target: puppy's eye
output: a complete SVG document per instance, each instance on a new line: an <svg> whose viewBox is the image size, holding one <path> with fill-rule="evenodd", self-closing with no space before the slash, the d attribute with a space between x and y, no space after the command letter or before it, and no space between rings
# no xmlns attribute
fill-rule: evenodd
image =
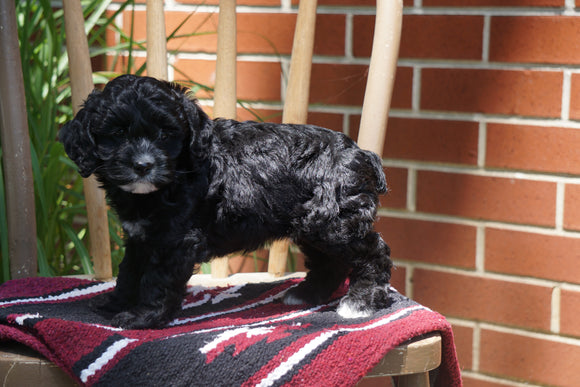
<svg viewBox="0 0 580 387"><path fill-rule="evenodd" d="M158 140L164 142L172 138L172 137L171 133L167 131L162 131L164 132L160 132L158 136Z"/></svg>

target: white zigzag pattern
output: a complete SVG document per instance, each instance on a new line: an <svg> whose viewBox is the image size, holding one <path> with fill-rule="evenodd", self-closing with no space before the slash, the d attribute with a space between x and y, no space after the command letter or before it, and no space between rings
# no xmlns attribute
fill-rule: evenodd
<svg viewBox="0 0 580 387"><path fill-rule="evenodd" d="M259 387L266 387L274 385L274 383L286 374L309 354L315 350L325 342L335 335L342 332L350 332L370 330L389 323L400 318L405 315L416 310L428 310L428 309L420 305L415 306L403 309L395 313L387 318L378 320L362 327L352 328L340 328L330 331L325 332L316 337L282 363L268 374L261 382L256 385Z"/></svg>
<svg viewBox="0 0 580 387"><path fill-rule="evenodd" d="M99 283L93 286L83 289L74 289L68 292L53 296L44 296L28 298L17 299L8 301L0 302L0 306L6 306L14 304L31 303L51 302L56 301L66 300L72 298L83 296L96 293L107 290L115 286L115 282L105 282L103 283Z"/></svg>
<svg viewBox="0 0 580 387"><path fill-rule="evenodd" d="M132 342L137 341L137 339L130 339L126 338L117 341L110 346L103 352L99 358L98 358L85 369L81 372L80 377L82 382L86 383L91 376L92 376L107 364L124 348Z"/></svg>

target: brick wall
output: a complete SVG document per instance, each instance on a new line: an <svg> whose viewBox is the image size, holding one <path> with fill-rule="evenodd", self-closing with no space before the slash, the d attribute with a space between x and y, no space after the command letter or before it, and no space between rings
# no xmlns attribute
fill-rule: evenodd
<svg viewBox="0 0 580 387"><path fill-rule="evenodd" d="M378 227L392 248L397 267L393 281L397 288L426 305L445 314L454 326L465 386L577 385L580 378L580 145L580 17L574 0L406 0L398 71L383 158L391 193L383 198ZM309 122L344 131L356 139L374 24L374 0L319 0ZM285 72L288 66L297 4L295 0L238 0L238 96L269 120L279 121ZM173 79L190 78L204 84L213 85L216 36L211 33L170 42ZM166 1L168 30L178 25L190 12L195 13L185 24L186 31L215 32L217 1ZM144 38L144 8L136 6L137 38ZM252 118L240 108L240 119ZM128 13L122 21L128 26Z"/></svg>

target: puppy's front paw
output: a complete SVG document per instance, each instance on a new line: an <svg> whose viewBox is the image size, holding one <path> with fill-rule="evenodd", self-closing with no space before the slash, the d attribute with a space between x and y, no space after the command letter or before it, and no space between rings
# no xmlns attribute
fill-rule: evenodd
<svg viewBox="0 0 580 387"><path fill-rule="evenodd" d="M315 292L315 290L310 288L304 281L297 286L288 290L284 296L282 301L286 305L300 305L304 304L317 305L322 303L327 300L325 299Z"/></svg>
<svg viewBox="0 0 580 387"><path fill-rule="evenodd" d="M169 315L156 309L141 307L137 307L117 314L111 319L111 325L126 329L145 329L160 328L166 325L171 319Z"/></svg>
<svg viewBox="0 0 580 387"><path fill-rule="evenodd" d="M111 316L116 314L124 310L129 309L127 303L123 302L117 297L114 294L114 292L110 292L101 294L94 297L89 300L89 307L94 311L98 313Z"/></svg>

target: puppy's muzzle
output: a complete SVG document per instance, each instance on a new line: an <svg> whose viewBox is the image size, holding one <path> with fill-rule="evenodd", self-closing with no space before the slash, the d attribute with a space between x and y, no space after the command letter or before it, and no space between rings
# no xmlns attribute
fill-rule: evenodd
<svg viewBox="0 0 580 387"><path fill-rule="evenodd" d="M154 163L153 161L145 160L138 160L133 163L133 168L136 174L142 177L147 175L153 168L154 167Z"/></svg>

